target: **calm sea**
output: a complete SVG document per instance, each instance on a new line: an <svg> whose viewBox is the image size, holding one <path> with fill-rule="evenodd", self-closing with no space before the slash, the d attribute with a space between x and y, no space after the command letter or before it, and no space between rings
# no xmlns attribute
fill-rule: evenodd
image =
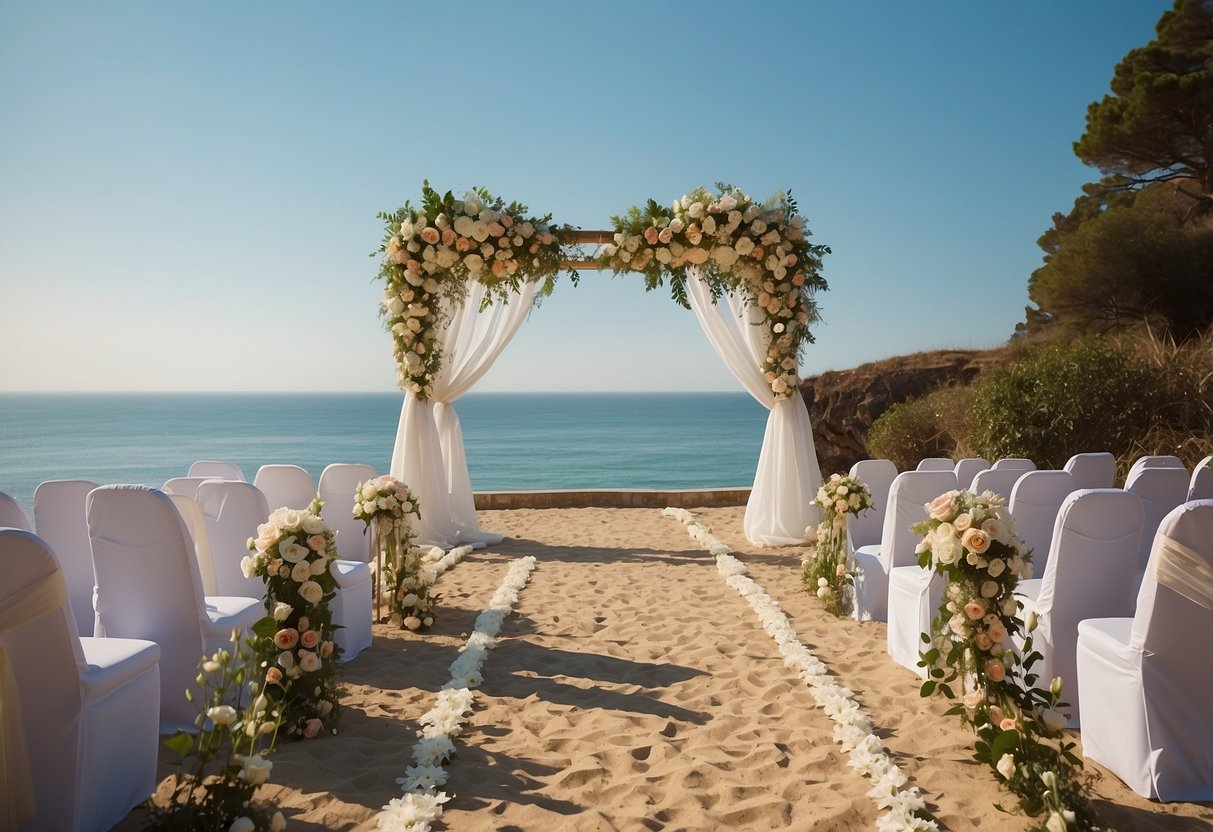
<svg viewBox="0 0 1213 832"><path fill-rule="evenodd" d="M350 394L0 394L0 487L31 510L34 487L45 479L81 478L103 483L140 483L158 486L171 477L184 475L192 461L219 458L240 464L250 482L262 463L290 463L302 466L316 476L331 462L362 462L388 472L401 404L399 393ZM765 427L766 411L745 393L595 394L471 393L458 401L473 488L478 491L584 488L691 488L751 485Z"/></svg>

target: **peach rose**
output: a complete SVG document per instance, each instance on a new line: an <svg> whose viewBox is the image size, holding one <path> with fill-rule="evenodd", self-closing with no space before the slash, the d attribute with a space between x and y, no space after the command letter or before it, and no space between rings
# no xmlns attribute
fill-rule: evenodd
<svg viewBox="0 0 1213 832"><path fill-rule="evenodd" d="M962 697L962 701L965 708L969 710L974 710L984 700L984 691L976 690L967 693Z"/></svg>
<svg viewBox="0 0 1213 832"><path fill-rule="evenodd" d="M659 240L659 230L655 227L651 226L645 230L644 235L646 242L650 245L656 245Z"/></svg>
<svg viewBox="0 0 1213 832"><path fill-rule="evenodd" d="M321 720L317 718L311 718L305 724L303 730L303 737L308 739L318 737L323 728L323 724Z"/></svg>
<svg viewBox="0 0 1213 832"><path fill-rule="evenodd" d="M1013 730L1016 726L1015 721L1009 718L1005 718L999 722L999 728L1004 731Z"/></svg>
<svg viewBox="0 0 1213 832"><path fill-rule="evenodd" d="M300 642L301 646L310 650L315 648L319 642L320 639L319 634L316 630L309 630L302 633L300 637Z"/></svg>
<svg viewBox="0 0 1213 832"><path fill-rule="evenodd" d="M995 642L1000 643L1004 642L1008 635L1007 631L1003 625L1000 623L991 626L988 630L989 637Z"/></svg>
<svg viewBox="0 0 1213 832"><path fill-rule="evenodd" d="M927 504L926 509L931 519L942 521L949 521L955 516L956 510L954 500L956 492L950 491L936 497L931 503Z"/></svg>
<svg viewBox="0 0 1213 832"><path fill-rule="evenodd" d="M977 554L981 554L988 550L990 543L990 537L983 531L973 528L969 528L963 535L961 539L963 545L971 551Z"/></svg>
<svg viewBox="0 0 1213 832"><path fill-rule="evenodd" d="M307 543L310 548L317 552L325 552L327 544L325 538L322 534L316 534L311 536L307 539Z"/></svg>
<svg viewBox="0 0 1213 832"><path fill-rule="evenodd" d="M465 237L459 237L455 242L455 247L458 252L467 252L471 247L471 242Z"/></svg>
<svg viewBox="0 0 1213 832"><path fill-rule="evenodd" d="M839 563L836 568L836 576L841 577L846 575L846 568L845 564Z"/></svg>
<svg viewBox="0 0 1213 832"><path fill-rule="evenodd" d="M422 240L431 245L439 242L441 237L440 232L435 228L426 226L420 233Z"/></svg>
<svg viewBox="0 0 1213 832"><path fill-rule="evenodd" d="M981 632L976 635L974 639L975 644L981 651L988 651L994 643L987 633Z"/></svg>
<svg viewBox="0 0 1213 832"><path fill-rule="evenodd" d="M986 613L987 608L986 603L982 600L972 600L965 605L964 610L969 619L976 621L982 619Z"/></svg>
<svg viewBox="0 0 1213 832"><path fill-rule="evenodd" d="M442 231L441 236L442 243L447 246L452 245L455 241L457 236L453 230L448 228Z"/></svg>
<svg viewBox="0 0 1213 832"><path fill-rule="evenodd" d="M962 533L972 526L972 517L967 513L962 513L957 515L957 516L952 522L957 531Z"/></svg>
<svg viewBox="0 0 1213 832"><path fill-rule="evenodd" d="M1005 678L1005 667L1002 661L998 659L991 659L986 662L985 667L986 676L994 682L1002 682Z"/></svg>
<svg viewBox="0 0 1213 832"><path fill-rule="evenodd" d="M278 667L274 666L267 670L265 679L267 684L272 684L281 685L283 679L283 675L281 671Z"/></svg>
<svg viewBox="0 0 1213 832"><path fill-rule="evenodd" d="M299 638L299 634L297 630L293 628L285 628L278 631L274 637L274 642L277 647L282 650L288 650L294 647L298 642Z"/></svg>

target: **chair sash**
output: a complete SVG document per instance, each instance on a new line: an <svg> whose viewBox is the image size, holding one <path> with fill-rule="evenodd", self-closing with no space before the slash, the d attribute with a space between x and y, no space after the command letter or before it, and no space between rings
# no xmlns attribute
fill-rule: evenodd
<svg viewBox="0 0 1213 832"><path fill-rule="evenodd" d="M1205 608L1213 610L1213 572L1198 553L1164 534L1157 534L1150 561L1151 574L1159 584Z"/></svg>
<svg viewBox="0 0 1213 832"><path fill-rule="evenodd" d="M15 830L21 820L33 815L36 808L26 742L24 737L19 692L15 675L4 648L0 644L0 794L4 795L4 806L0 813L0 821L4 830ZM62 573L56 570L0 604L0 636L32 620L63 607L68 603L68 593Z"/></svg>

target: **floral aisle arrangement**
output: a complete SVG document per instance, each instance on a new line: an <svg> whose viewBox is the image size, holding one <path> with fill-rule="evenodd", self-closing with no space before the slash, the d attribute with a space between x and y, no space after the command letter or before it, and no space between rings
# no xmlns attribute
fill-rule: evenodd
<svg viewBox="0 0 1213 832"><path fill-rule="evenodd" d="M847 545L846 518L848 514L858 514L872 507L872 498L869 488L854 477L835 473L820 487L812 504L820 509L822 519L815 531L815 545L804 560L802 578L807 588L820 598L826 610L837 616L850 614L853 598L854 571Z"/></svg>
<svg viewBox="0 0 1213 832"><path fill-rule="evenodd" d="M435 706L420 718L419 742L413 747L412 758L414 763L397 782L405 793L403 797L392 799L377 816L377 828L386 832L427 832L443 812L442 806L451 798L440 789L449 779L444 765L455 752L454 740L460 735L475 703L474 689L482 683L481 669L507 615L511 612L536 565L536 558L528 555L513 562L486 609L478 616L472 633L449 669L452 677L438 694Z"/></svg>
<svg viewBox="0 0 1213 832"><path fill-rule="evenodd" d="M337 555L333 532L320 517L322 503L317 499L306 510L276 509L248 543L252 555L244 557L242 568L246 577L261 576L265 583L265 604L273 619L256 627L263 662L267 696L283 713L284 730L289 737L314 738L327 731L335 734L341 693L336 674L339 649L334 646L331 601L336 593L336 581L328 568Z"/></svg>
<svg viewBox="0 0 1213 832"><path fill-rule="evenodd" d="M357 484L352 514L375 532L378 590L388 592L390 613L395 616L400 626L414 631L433 624L434 609L439 597L430 595L431 580L426 579L429 571L423 568L425 560L423 551L412 544L415 533L414 525L420 517L419 503L407 485L391 476L382 476Z"/></svg>
<svg viewBox="0 0 1213 832"><path fill-rule="evenodd" d="M488 300L507 297L526 282L543 280L538 295L550 294L562 262L568 259L564 242L567 229L553 227L550 216L530 217L526 206L514 201L508 204L479 187L457 199L450 191L441 194L424 182L420 207L409 203L395 212L378 215L386 224L379 277L386 283L380 311L393 338L401 388L423 399L432 395L432 382L441 368L443 359L442 338L453 308L467 297L469 281L480 281L488 290Z"/></svg>
<svg viewBox="0 0 1213 832"><path fill-rule="evenodd" d="M716 558L718 570L727 583L747 601L777 645L787 667L794 669L810 688L817 703L835 723L834 739L849 756L848 764L860 774L871 779L873 785L867 794L884 813L875 826L881 832L930 832L939 826L928 814L925 802L916 786L905 787L908 778L884 749L867 715L863 713L850 690L839 685L824 664L800 641L793 627L777 602L746 574L745 565L694 514L683 509L668 507L662 513L683 523L691 537L707 547Z"/></svg>
<svg viewBox="0 0 1213 832"><path fill-rule="evenodd" d="M828 246L810 244L805 223L789 193L780 193L761 205L735 187L718 182L715 195L701 186L665 207L650 198L644 208L632 207L622 217L613 217L614 243L604 246L600 253L602 265L617 272L643 272L648 290L656 288L668 277L675 300L687 307L687 268L697 266L708 281L715 298L732 290L743 290L748 304L761 310L762 324L770 333L770 345L762 370L776 397L787 398L797 394L799 356L805 344L814 341L809 327L820 317L813 295L828 286L820 271Z"/></svg>
<svg viewBox="0 0 1213 832"><path fill-rule="evenodd" d="M228 830L232 832L282 832L287 826L282 813L254 802L257 789L269 779L273 763L268 758L274 749L282 713L266 692L263 675L259 672L256 640L233 633L231 650L223 649L201 660L197 682L204 692L198 700L197 735L179 731L164 743L178 755L178 769L175 775L171 800L166 807L150 802L145 829L160 831L201 829Z"/></svg>
<svg viewBox="0 0 1213 832"><path fill-rule="evenodd" d="M1040 688L1031 667L1043 657L1032 649L1033 620L1022 622L1014 593L1020 580L1031 576L1031 555L1015 533L1013 521L1001 497L990 492L949 491L925 506L928 518L911 528L924 538L917 547L920 565L945 576L948 581L943 604L919 663L929 670L921 692L924 697L937 693L960 701L947 712L971 725L977 736L974 758L989 765L1019 799L1020 807L1035 820L1032 830L1059 832L1069 829L1096 830L1102 827L1089 799L1089 783L1080 773L1081 762L1061 733L1067 722L1058 710L1063 680L1055 678L1047 688ZM1023 656L1015 649L1011 636L1023 635Z"/></svg>

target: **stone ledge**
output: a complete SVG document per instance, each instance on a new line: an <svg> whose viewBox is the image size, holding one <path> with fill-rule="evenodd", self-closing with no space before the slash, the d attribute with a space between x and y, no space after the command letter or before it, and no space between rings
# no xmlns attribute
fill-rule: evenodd
<svg viewBox="0 0 1213 832"><path fill-rule="evenodd" d="M478 492L474 494L475 506L478 510L513 509L525 508L538 509L600 507L616 508L713 507L742 506L748 501L751 489L747 487L685 490L641 490L619 489L528 491L510 492Z"/></svg>

